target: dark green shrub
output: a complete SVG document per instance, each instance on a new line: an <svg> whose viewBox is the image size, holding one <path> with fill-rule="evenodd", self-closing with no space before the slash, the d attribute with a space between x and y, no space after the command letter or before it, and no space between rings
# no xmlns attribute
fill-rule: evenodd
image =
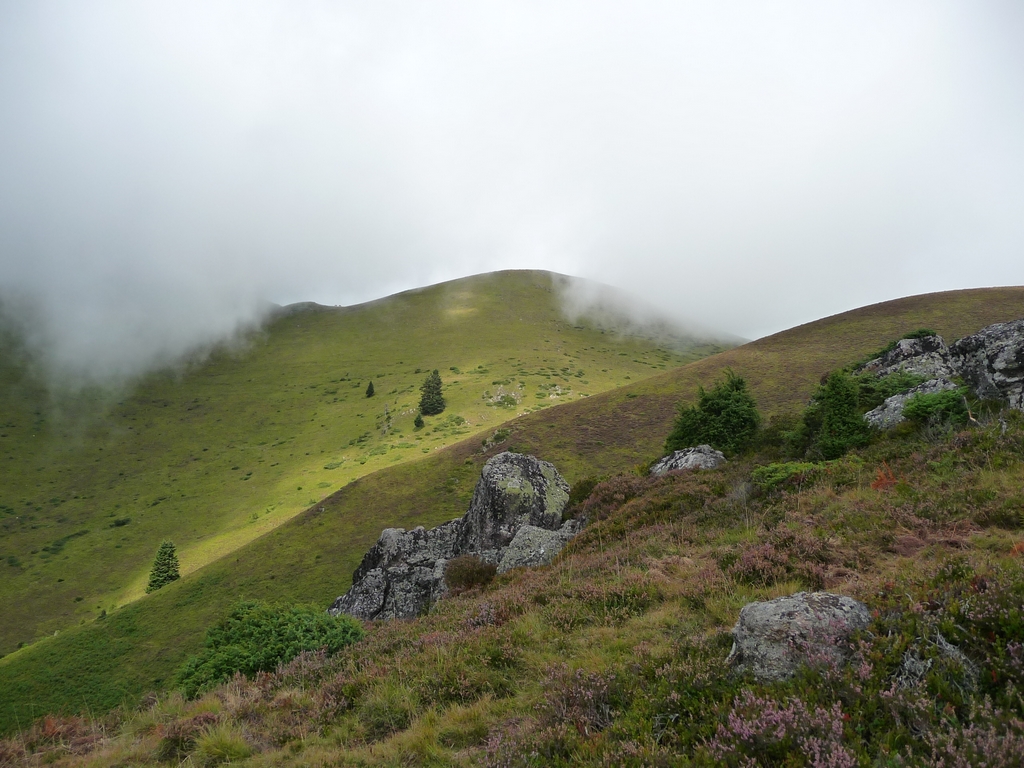
<svg viewBox="0 0 1024 768"><path fill-rule="evenodd" d="M497 566L486 562L474 555L463 555L448 561L445 567L445 582L449 590L454 594L466 591L472 588L486 585L492 581L496 573Z"/></svg>
<svg viewBox="0 0 1024 768"><path fill-rule="evenodd" d="M163 541L159 548L152 567L146 592L150 593L180 578L178 557L177 558L174 544L169 541Z"/></svg>
<svg viewBox="0 0 1024 768"><path fill-rule="evenodd" d="M420 412L425 415L436 415L442 413L446 407L446 403L442 393L442 382L438 370L434 369L427 377L421 386L421 397L419 405Z"/></svg>
<svg viewBox="0 0 1024 768"><path fill-rule="evenodd" d="M921 393L913 396L904 404L903 414L906 419L919 425L930 423L962 424L967 422L967 407L965 399L965 391L961 389L929 393Z"/></svg>
<svg viewBox="0 0 1024 768"><path fill-rule="evenodd" d="M417 413L417 414L414 420L414 429L418 430L424 428L425 424L421 413Z"/></svg>
<svg viewBox="0 0 1024 768"><path fill-rule="evenodd" d="M857 382L854 377L843 371L837 371L830 374L814 395L803 416L801 425L790 437L790 450L792 454L819 457L829 460L839 458L849 449L866 445L870 436L870 430L863 418L859 406L859 391Z"/></svg>
<svg viewBox="0 0 1024 768"><path fill-rule="evenodd" d="M818 463L798 462L784 462L782 463L773 463L755 468L751 474L751 481L761 490L766 492L785 485L789 486L801 485L806 482L811 481L819 477L824 469L824 465Z"/></svg>
<svg viewBox="0 0 1024 768"><path fill-rule="evenodd" d="M728 369L725 380L716 382L710 391L699 387L697 405L680 409L672 431L666 441L665 449L667 453L703 444L708 444L721 451L734 454L746 447L755 435L761 422L755 401L746 388L746 381Z"/></svg>
<svg viewBox="0 0 1024 768"><path fill-rule="evenodd" d="M901 370L883 377L877 377L871 374L865 374L853 377L858 387L858 402L859 408L865 411L870 410L882 404L887 398L904 392L924 382L926 377L909 373Z"/></svg>
<svg viewBox="0 0 1024 768"><path fill-rule="evenodd" d="M373 397L375 393L373 381L370 381L365 391L366 398Z"/></svg>
<svg viewBox="0 0 1024 768"><path fill-rule="evenodd" d="M316 606L298 606L278 607L255 601L238 603L226 618L207 631L204 648L198 655L191 657L179 671L176 683L188 697L193 697L228 679L237 672L250 675L260 671L270 671L304 651L325 649L331 654L362 638L363 630L359 622L348 616L331 616Z"/></svg>

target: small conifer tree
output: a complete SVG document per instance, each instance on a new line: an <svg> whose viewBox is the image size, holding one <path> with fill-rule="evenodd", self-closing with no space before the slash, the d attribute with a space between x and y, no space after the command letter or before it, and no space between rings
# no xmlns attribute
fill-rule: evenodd
<svg viewBox="0 0 1024 768"><path fill-rule="evenodd" d="M418 413L417 414L414 420L414 428L418 430L423 428L425 424L423 419L422 414Z"/></svg>
<svg viewBox="0 0 1024 768"><path fill-rule="evenodd" d="M169 541L163 541L160 546L155 558L146 589L146 593L151 593L180 578L179 563L174 544Z"/></svg>
<svg viewBox="0 0 1024 768"><path fill-rule="evenodd" d="M438 370L434 369L427 377L421 387L421 399L419 405L420 412L425 415L437 415L444 411L446 405L445 400L442 394L442 382Z"/></svg>
<svg viewBox="0 0 1024 768"><path fill-rule="evenodd" d="M369 383L365 393L366 397L374 397L374 386L372 381Z"/></svg>
<svg viewBox="0 0 1024 768"><path fill-rule="evenodd" d="M745 380L727 368L725 381L717 381L710 391L699 387L697 405L681 408L665 446L667 453L703 444L707 444L726 453L737 453L750 443L757 431L761 421L755 401L747 389Z"/></svg>

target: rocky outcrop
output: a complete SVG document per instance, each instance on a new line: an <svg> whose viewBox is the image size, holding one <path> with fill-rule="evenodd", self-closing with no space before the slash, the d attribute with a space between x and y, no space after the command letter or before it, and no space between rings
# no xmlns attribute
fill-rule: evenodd
<svg viewBox="0 0 1024 768"><path fill-rule="evenodd" d="M419 527L409 531L397 528L385 529L377 542L366 554L354 573L351 589L334 602L328 611L333 615L344 613L364 619L410 618L419 615L447 593L443 571L449 559L462 555L472 554L497 565L500 573L516 567L549 563L583 525L577 520L562 521L562 513L568 501L569 485L552 465L530 456L506 452L495 456L485 464L469 509L465 515L429 530Z"/></svg>
<svg viewBox="0 0 1024 768"><path fill-rule="evenodd" d="M889 398L882 405L865 415L865 419L875 428L886 429L901 422L903 407L912 394L935 392L955 388L950 379L959 376L982 398L1001 400L1013 408L1024 411L1024 319L991 325L974 334L963 338L948 347L940 336L900 340L893 349L862 366L859 371L884 376L899 371L930 377L929 381L904 393Z"/></svg>
<svg viewBox="0 0 1024 768"><path fill-rule="evenodd" d="M549 530L557 528L561 523L561 514L568 501L569 485L551 464L526 455L506 452L494 457L486 463L474 492L469 510L463 518L458 545L461 554L473 553L490 562L499 563L501 550L507 547L522 526L527 525Z"/></svg>
<svg viewBox="0 0 1024 768"><path fill-rule="evenodd" d="M497 568L497 573L501 574L514 568L549 564L561 550L582 528L582 523L577 520L568 520L556 530L550 530L529 525L522 526L504 551Z"/></svg>
<svg viewBox="0 0 1024 768"><path fill-rule="evenodd" d="M934 379L950 377L957 374L950 364L949 349L940 335L934 335L916 339L901 339L893 349L862 366L860 370L882 376L901 371Z"/></svg>
<svg viewBox="0 0 1024 768"><path fill-rule="evenodd" d="M934 379L910 389L903 393L892 396L886 399L883 404L865 414L864 418L870 426L879 429L889 429L904 421L903 411L906 404L913 396L920 394L932 394L943 391L956 389L957 385L947 379Z"/></svg>
<svg viewBox="0 0 1024 768"><path fill-rule="evenodd" d="M398 528L385 529L374 546L367 553L354 573L352 586L348 592L336 600L329 610L332 615L343 613L363 618L389 618L418 615L424 608L444 595L446 589L443 576L445 563L456 555L456 540L460 531L458 524L462 520L454 520L429 530L419 527L409 531Z"/></svg>
<svg viewBox="0 0 1024 768"><path fill-rule="evenodd" d="M949 348L949 357L958 374L971 386L980 397L1003 400L1016 410L1024 410L1024 319L1011 322L991 325L974 334L959 340Z"/></svg>
<svg viewBox="0 0 1024 768"><path fill-rule="evenodd" d="M714 449L709 445L705 444L677 451L663 458L654 464L650 470L650 475L662 475L672 471L699 469L715 469L726 461L723 453Z"/></svg>
<svg viewBox="0 0 1024 768"><path fill-rule="evenodd" d="M850 654L847 642L854 632L866 628L870 622L870 614L866 605L851 598L826 592L800 593L765 602L750 603L741 609L738 621L732 631L734 644L727 661L738 671L749 671L760 680L782 680L792 676L800 666L809 663L841 664Z"/></svg>

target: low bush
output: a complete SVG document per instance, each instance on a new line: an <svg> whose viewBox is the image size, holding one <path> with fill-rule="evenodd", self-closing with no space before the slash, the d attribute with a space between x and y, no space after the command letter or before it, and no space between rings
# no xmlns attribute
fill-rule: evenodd
<svg viewBox="0 0 1024 768"><path fill-rule="evenodd" d="M920 393L913 396L904 405L903 414L906 419L918 425L935 424L961 425L966 423L968 411L965 396L967 391L961 388L933 393Z"/></svg>
<svg viewBox="0 0 1024 768"><path fill-rule="evenodd" d="M825 465L821 463L799 462L784 462L782 463L773 463L755 468L751 474L751 480L758 489L765 492L784 486L797 487L807 482L812 482L822 474Z"/></svg>
<svg viewBox="0 0 1024 768"><path fill-rule="evenodd" d="M446 584L452 595L461 593L473 588L485 586L491 582L496 574L497 565L486 562L474 555L462 555L447 562L444 575Z"/></svg>
<svg viewBox="0 0 1024 768"><path fill-rule="evenodd" d="M239 603L225 619L207 631L204 651L188 660L178 673L177 684L187 696L193 697L228 679L237 672L248 675L261 671L270 671L304 651L313 651L323 648L332 653L364 637L359 621L347 616L331 616L316 606L275 607L264 603L252 601Z"/></svg>

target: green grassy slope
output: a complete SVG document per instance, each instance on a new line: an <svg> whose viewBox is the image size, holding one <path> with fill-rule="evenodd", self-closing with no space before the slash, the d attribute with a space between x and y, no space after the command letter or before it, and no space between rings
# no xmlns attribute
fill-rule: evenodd
<svg viewBox="0 0 1024 768"><path fill-rule="evenodd" d="M311 307L284 313L234 347L218 349L201 363L149 376L126 394L88 390L71 397L54 397L33 374L32 362L10 333L0 339L0 579L0 653L98 616L140 596L156 548L164 537L174 540L186 575L266 533L359 476L424 455L525 412L577 399L659 372L718 349L704 344L683 352L664 349L647 339L615 337L583 322L565 321L550 273L520 271L463 279L350 308ZM418 431L412 427L421 382L433 367L441 370L449 408ZM363 395L370 380L377 391L372 399Z"/></svg>
<svg viewBox="0 0 1024 768"><path fill-rule="evenodd" d="M909 330L928 325L952 340L991 323L1024 316L1024 288L934 294L876 305L805 325L604 394L520 417L507 426L512 433L505 442L483 451L479 439L467 440L413 462L386 469L356 481L270 533L174 585L120 611L112 617L64 633L0 661L0 728L8 729L37 713L58 708L105 707L164 684L181 660L199 645L204 627L239 597L310 601L324 605L347 588L353 568L384 526L432 525L463 513L482 464L494 452L508 448L530 452L554 462L572 482L586 475L620 471L657 456L678 402L692 399L699 384L708 384L728 366L748 378L763 410L769 414L801 407L825 371L856 359ZM70 660L89 657L88 667Z"/></svg>

